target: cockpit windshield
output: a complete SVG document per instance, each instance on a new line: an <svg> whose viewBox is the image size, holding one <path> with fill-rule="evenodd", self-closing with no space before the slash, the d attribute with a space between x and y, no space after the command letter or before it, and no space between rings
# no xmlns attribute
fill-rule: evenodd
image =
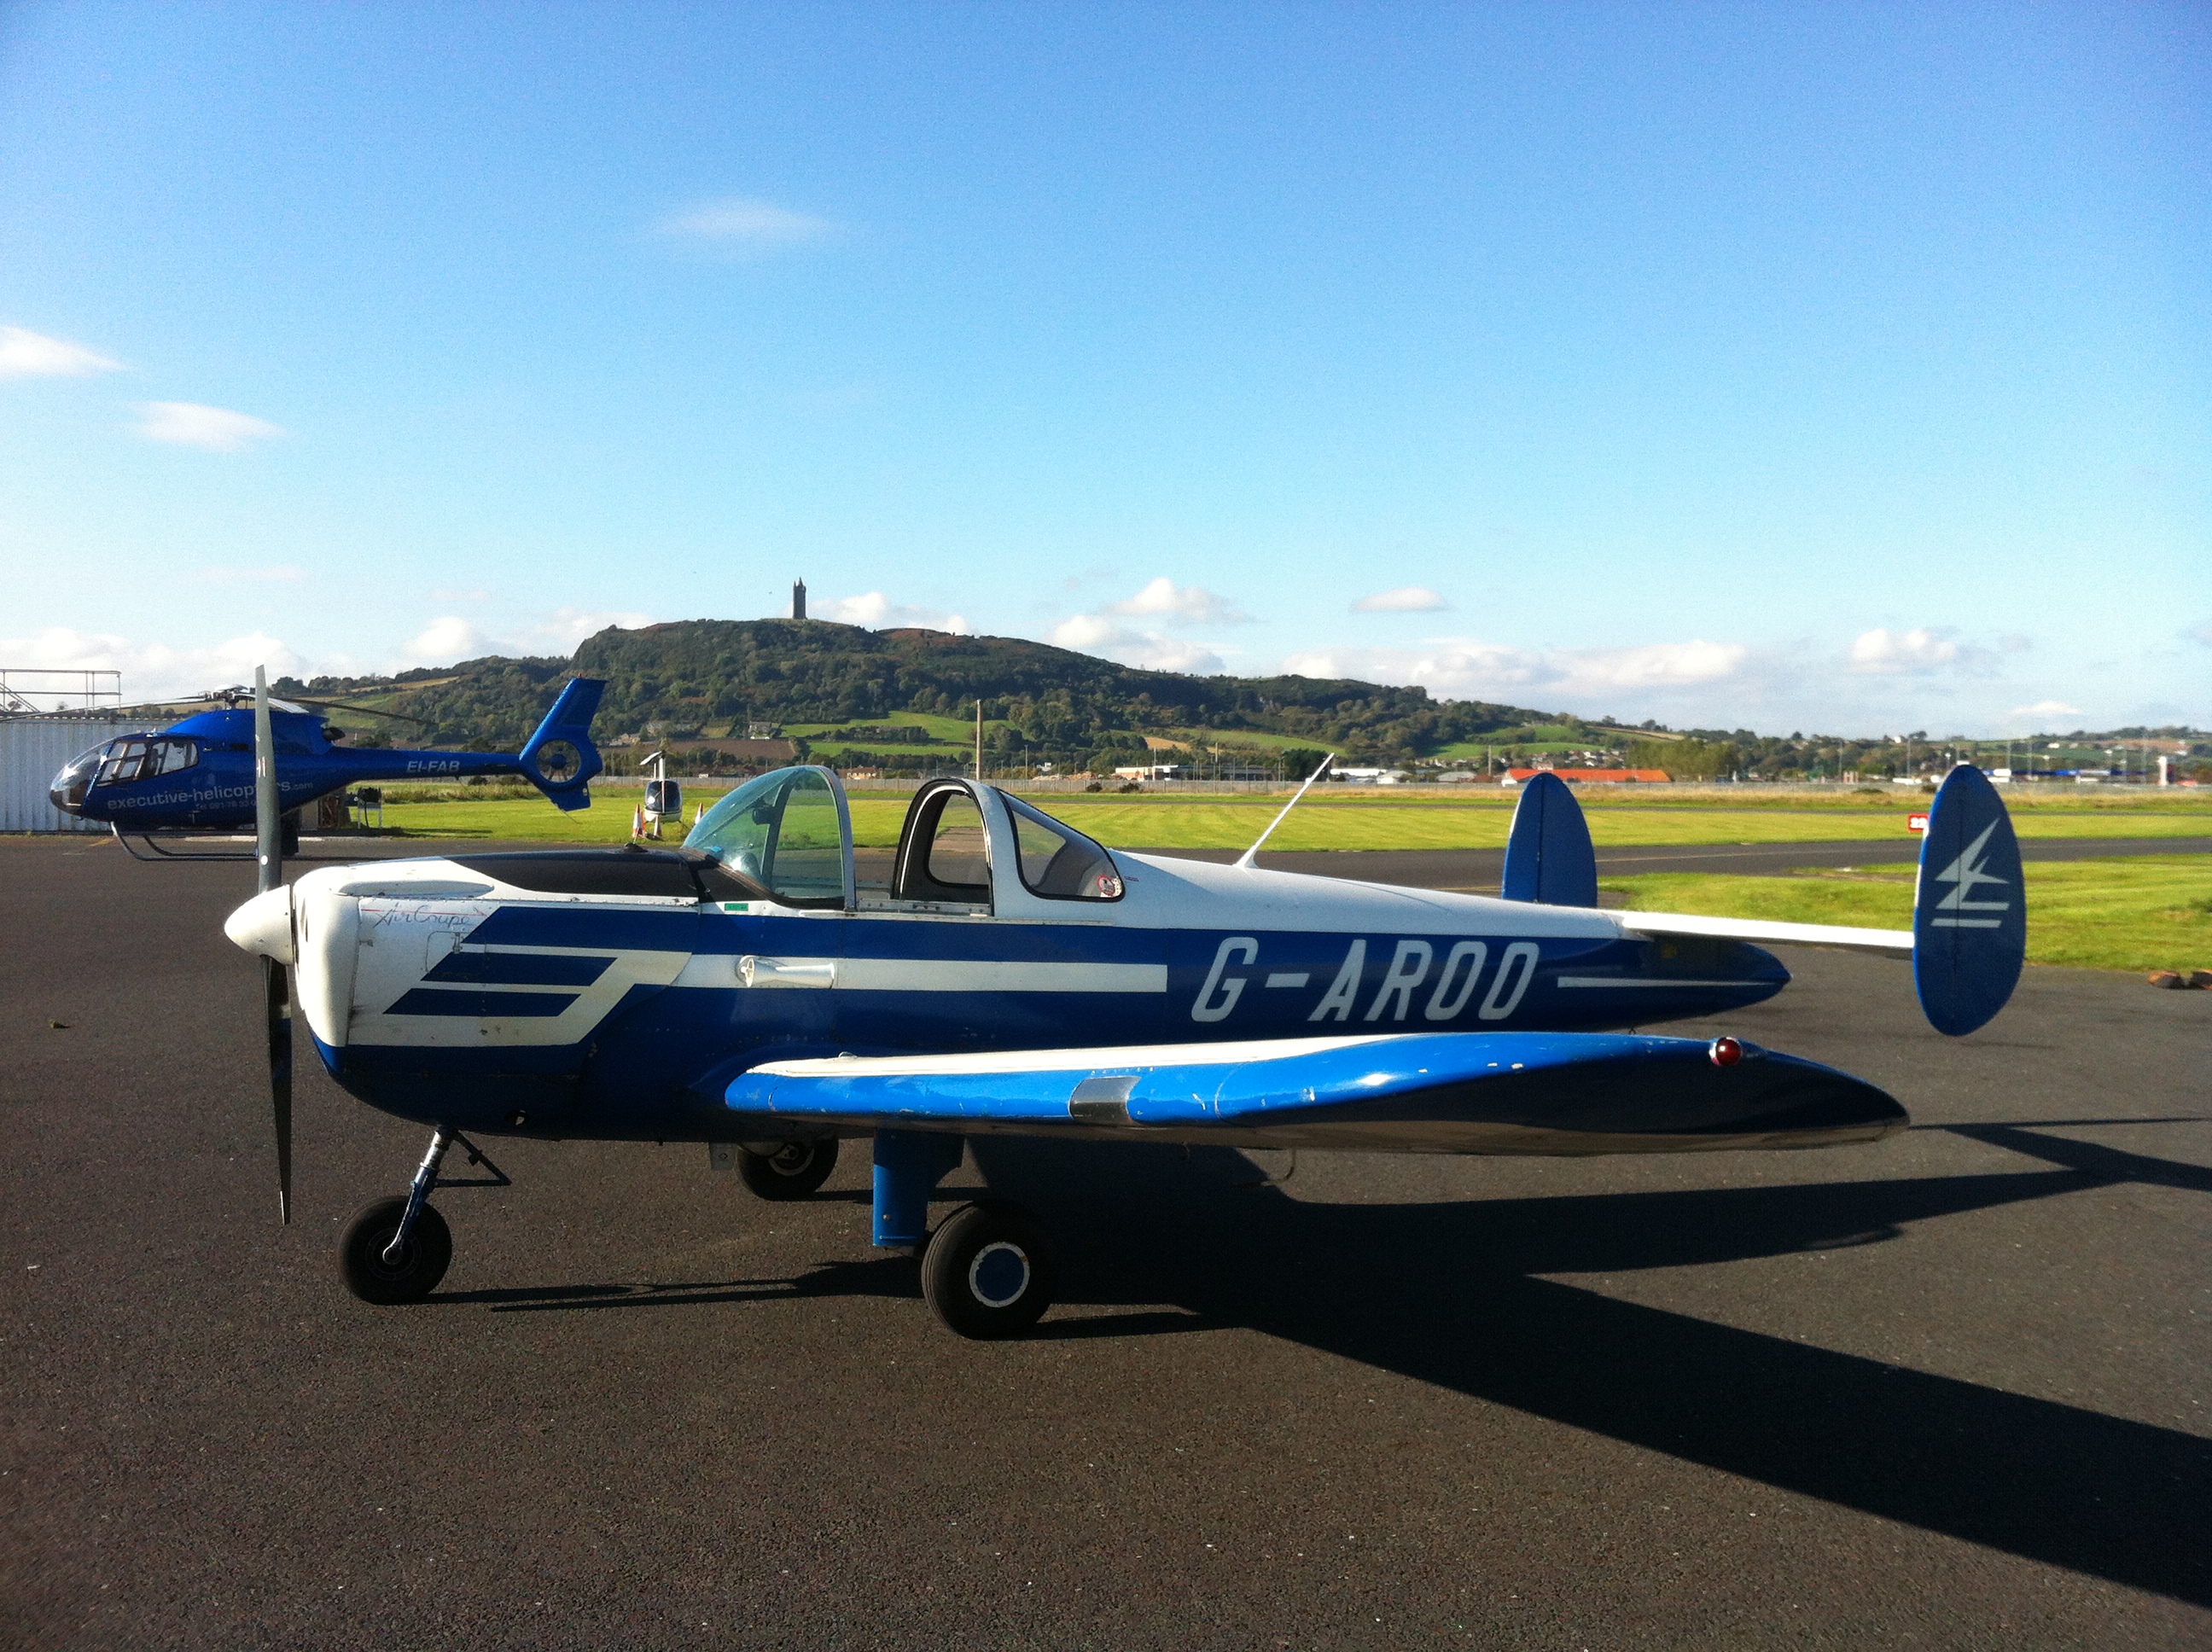
<svg viewBox="0 0 2212 1652"><path fill-rule="evenodd" d="M769 890L779 900L795 906L846 906L850 896L851 839L846 805L833 775L819 768L805 767L772 771L737 787L710 809L685 839L685 847L710 853L726 868Z"/></svg>
<svg viewBox="0 0 2212 1652"><path fill-rule="evenodd" d="M1123 894L1123 883L1109 854L1095 841L1011 795L1001 793L1013 821L1021 879L1031 893L1049 898L1099 901L1118 900Z"/></svg>

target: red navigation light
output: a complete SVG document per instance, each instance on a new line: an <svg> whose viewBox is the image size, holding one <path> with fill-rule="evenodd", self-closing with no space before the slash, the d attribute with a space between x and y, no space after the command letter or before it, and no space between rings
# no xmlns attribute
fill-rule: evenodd
<svg viewBox="0 0 2212 1652"><path fill-rule="evenodd" d="M1713 1040L1709 1048L1709 1056L1714 1065L1723 1067L1734 1066L1743 1059L1744 1048L1740 1042L1731 1037L1723 1036Z"/></svg>

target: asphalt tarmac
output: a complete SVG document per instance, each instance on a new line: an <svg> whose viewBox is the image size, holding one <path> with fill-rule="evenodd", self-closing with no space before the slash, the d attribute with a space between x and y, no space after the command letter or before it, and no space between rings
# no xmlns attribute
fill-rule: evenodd
<svg viewBox="0 0 2212 1652"><path fill-rule="evenodd" d="M812 1202L757 1203L695 1146L487 1144L514 1185L441 1191L457 1260L429 1303L377 1310L345 1295L330 1253L358 1206L404 1187L426 1133L353 1103L308 1063L300 1083L295 1221L276 1225L253 966L216 928L251 885L247 865L137 865L105 844L0 844L0 1102L6 1109L0 1360L0 1644L9 1648L820 1647L2203 1647L2212 1643L2212 997L2089 972L2035 969L1992 1028L1948 1042L1918 1021L1904 965L1820 952L1786 954L1800 981L1777 1001L1681 1032L1729 1032L1849 1067L1893 1090L1917 1125L1885 1145L1824 1151L1528 1162L986 1145L942 1197L989 1183L1046 1214L1068 1252L1060 1303L1030 1341L975 1345L942 1332L920 1302L914 1262L870 1249L859 1145Z"/></svg>

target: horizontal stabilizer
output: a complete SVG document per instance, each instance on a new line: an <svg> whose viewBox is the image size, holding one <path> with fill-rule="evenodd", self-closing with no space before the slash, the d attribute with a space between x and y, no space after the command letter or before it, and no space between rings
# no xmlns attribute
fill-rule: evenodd
<svg viewBox="0 0 2212 1652"><path fill-rule="evenodd" d="M1876 952L1901 958L1913 955L1914 932L1720 917L1635 911L1612 913L1626 932L1644 936L1700 937L1768 944L1787 944Z"/></svg>
<svg viewBox="0 0 2212 1652"><path fill-rule="evenodd" d="M1580 1153L1808 1145L1878 1139L1907 1122L1903 1109L1881 1090L1839 1071L1750 1046L1629 1035L1501 1033L1399 1035L906 1057L811 1059L770 1062L738 1077L726 1095L736 1112L871 1128L1041 1134L1084 1128L1170 1141L1456 1153Z"/></svg>
<svg viewBox="0 0 2212 1652"><path fill-rule="evenodd" d="M1552 774L1538 772L1524 783L1510 829L1501 882L1501 896L1507 900L1586 908L1599 904L1594 844L1578 802L1565 784Z"/></svg>

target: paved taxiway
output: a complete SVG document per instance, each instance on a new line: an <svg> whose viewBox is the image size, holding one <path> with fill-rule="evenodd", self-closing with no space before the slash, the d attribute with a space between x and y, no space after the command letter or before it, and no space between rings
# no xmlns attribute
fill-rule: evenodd
<svg viewBox="0 0 2212 1652"><path fill-rule="evenodd" d="M2212 998L2081 971L2032 970L2007 1016L1970 1040L1942 1041L1917 1020L1903 965L1796 952L1797 987L1724 1029L1854 1068L1904 1098L1919 1127L1881 1146L1814 1153L1530 1162L1306 1156L1274 1186L1233 1154L987 1148L981 1170L1049 1213L1071 1253L1062 1301L1034 1340L985 1347L943 1333L919 1303L913 1264L866 1246L862 1152L807 1205L754 1203L696 1147L490 1145L515 1186L442 1193L458 1259L431 1303L372 1310L343 1294L329 1250L354 1208L404 1184L423 1133L352 1103L310 1066L301 1083L296 1224L276 1226L252 965L216 932L249 867L133 865L106 844L0 843L0 1093L7 1130L0 1219L0 1644L10 1647L1298 1647L2203 1646L2211 1641Z"/></svg>

